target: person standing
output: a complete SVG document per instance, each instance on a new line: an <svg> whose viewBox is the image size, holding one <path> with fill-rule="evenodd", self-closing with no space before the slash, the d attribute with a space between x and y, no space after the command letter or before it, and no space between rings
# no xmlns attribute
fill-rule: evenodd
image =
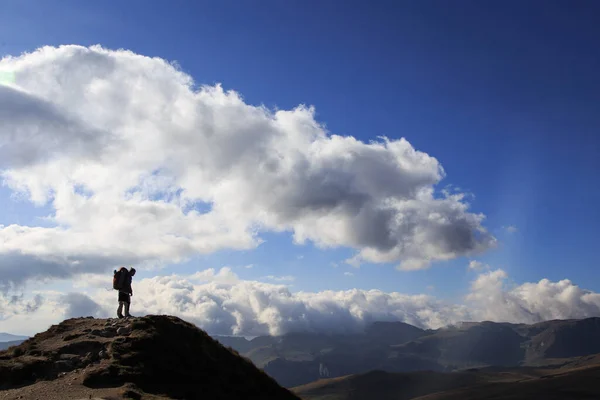
<svg viewBox="0 0 600 400"><path fill-rule="evenodd" d="M117 311L118 318L131 317L130 312L131 295L133 295L132 284L132 277L135 275L136 271L133 267L128 270L124 267L117 271L115 271L115 275L113 281L113 287L119 291L118 298L119 305ZM124 308L125 313L123 316L123 309Z"/></svg>

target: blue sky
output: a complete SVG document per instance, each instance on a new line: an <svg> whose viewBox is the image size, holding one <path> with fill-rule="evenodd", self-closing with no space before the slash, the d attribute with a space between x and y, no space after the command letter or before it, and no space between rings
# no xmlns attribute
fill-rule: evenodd
<svg viewBox="0 0 600 400"><path fill-rule="evenodd" d="M58 6L45 1L7 1L0 7L0 53L16 55L46 45L76 44L128 49L140 54L174 60L199 83L213 84L218 82L241 93L247 103L287 109L302 103L316 106L317 117L331 132L367 141L383 135L396 139L405 136L415 148L439 159L447 174L441 185L451 184L473 194L472 211L486 214L485 226L498 238L500 247L476 258L506 271L515 282L568 279L588 289L600 290L595 241L600 236L598 203L600 191L596 176L600 168L598 131L600 127L600 78L600 55L597 51L599 5L593 2L517 1L496 2L382 1L372 3L352 1L306 2L295 1L101 2L64 1ZM293 289L314 291L353 288L422 293L431 285L435 294L449 299L462 294L472 278L465 258L437 263L428 270L400 272L393 265L364 265L358 270L342 263L353 253L347 249L322 251L311 245L294 246L288 234L266 233L264 244L254 251L224 251L196 258L168 271L183 272L212 267L254 265L252 269L236 268L242 279L255 279L268 275L296 275ZM10 200L8 189L1 190L0 223L34 224L35 217L50 212ZM508 233L503 227L516 226L518 232ZM354 277L342 275L349 270Z"/></svg>

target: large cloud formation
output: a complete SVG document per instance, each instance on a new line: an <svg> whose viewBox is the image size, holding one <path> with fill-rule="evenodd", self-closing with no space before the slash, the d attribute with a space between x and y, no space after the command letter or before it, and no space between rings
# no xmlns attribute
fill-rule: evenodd
<svg viewBox="0 0 600 400"><path fill-rule="evenodd" d="M292 232L297 243L311 241L322 247L346 246L357 250L354 262L398 262L401 269L425 269L431 262L475 253L494 245L495 240L482 226L483 215L471 213L462 194L437 194L433 188L445 175L437 159L414 149L405 138L365 143L354 138L330 134L315 120L313 108L303 106L275 111L245 103L237 92L223 90L219 85L197 87L191 77L163 59L147 57L123 50L113 51L98 47L63 46L41 48L34 52L0 60L0 72L10 72L15 79L0 86L0 172L6 185L38 205L50 205L54 211L44 226L0 225L0 267L4 284L18 284L25 279L106 270L119 263L137 264L178 262L194 254L224 249L250 249L261 243L260 231ZM18 259L29 271L15 273L12 266Z"/></svg>
<svg viewBox="0 0 600 400"><path fill-rule="evenodd" d="M176 315L196 324L212 334L257 335L269 334L278 335L296 331L327 333L342 333L359 332L372 321L402 321L424 328L436 328L464 321L490 320L500 322L531 323L552 319L583 318L600 315L600 294L583 289L568 280L552 282L545 279L516 286L510 285L505 271L492 269L478 273L472 283L469 292L460 304L449 303L430 295L407 295L402 293L355 289L342 291L304 292L293 293L284 285L242 280L228 267L218 270L210 269L186 276L160 276L136 282L132 306L133 315L158 314ZM115 292L106 287L106 279L101 275L87 275L81 282L80 292L67 295L59 293L38 295L32 299L0 296L0 330L29 334L46 329L48 324L58 322L67 317L86 316L114 316L116 312Z"/></svg>
<svg viewBox="0 0 600 400"><path fill-rule="evenodd" d="M218 272L210 270L190 276L165 276L142 280L137 285L135 303L140 312L163 313L180 315L212 333L243 335L280 334L297 331L336 333L359 332L372 321L401 321L423 328L438 328L459 322L489 320L498 322L533 323L551 319L582 318L600 315L600 294L583 289L568 280L553 282L546 279L513 287L509 285L507 273L500 269L481 272L473 281L463 303L452 304L427 294L409 295L396 292L354 289L343 291L299 292L293 293L284 285L239 280L229 268L223 268ZM96 298L110 310L114 307L114 295L103 290Z"/></svg>
<svg viewBox="0 0 600 400"><path fill-rule="evenodd" d="M499 269L480 274L472 284L471 291L466 297L467 301L478 305L480 319L486 319L496 321L531 323L554 319L585 318L595 316L600 316L600 294L580 288L567 278L554 283L547 279L543 279L536 283L526 283L509 289L506 283L509 275L503 270Z"/></svg>

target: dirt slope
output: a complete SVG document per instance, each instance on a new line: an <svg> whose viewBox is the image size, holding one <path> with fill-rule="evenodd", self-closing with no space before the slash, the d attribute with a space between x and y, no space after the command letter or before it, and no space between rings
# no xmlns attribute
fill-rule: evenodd
<svg viewBox="0 0 600 400"><path fill-rule="evenodd" d="M561 370L540 377L501 383L492 383L432 394L416 398L413 400L496 400L500 399L507 400L587 400L600 399L600 387L598 383L600 376L600 366L578 368L571 370Z"/></svg>
<svg viewBox="0 0 600 400"><path fill-rule="evenodd" d="M502 400L573 399L600 399L600 387L596 384L600 376L600 364L569 368L565 367L544 369L524 367L506 368L499 367L476 369L462 372L444 373L429 371L406 373L388 373L382 371L323 380L294 388L294 392L305 400L367 400L371 399L392 400Z"/></svg>
<svg viewBox="0 0 600 400"><path fill-rule="evenodd" d="M87 318L70 319L51 327L48 331L38 334L19 345L0 353L0 398L40 399L117 398L132 398L155 399L159 398L262 399L298 399L295 395L283 388L249 361L212 339L203 331L179 318L167 316L149 316L125 320L110 320Z"/></svg>

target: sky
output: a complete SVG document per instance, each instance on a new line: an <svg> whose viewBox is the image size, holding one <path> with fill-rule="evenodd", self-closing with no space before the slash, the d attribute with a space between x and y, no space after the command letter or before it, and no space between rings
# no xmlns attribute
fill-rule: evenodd
<svg viewBox="0 0 600 400"><path fill-rule="evenodd" d="M114 315L117 295L110 287L112 270L122 265L137 267L131 313L174 313L213 333L253 335L305 330L322 332L359 330L373 320L397 320L433 328L465 320L525 322L600 315L600 288L595 241L600 236L597 181L600 119L600 55L596 50L598 4L590 1L508 1L504 2L378 1L142 2L65 2L9 1L1 3L0 40L0 331L30 335L68 317L92 315L102 317Z"/></svg>

